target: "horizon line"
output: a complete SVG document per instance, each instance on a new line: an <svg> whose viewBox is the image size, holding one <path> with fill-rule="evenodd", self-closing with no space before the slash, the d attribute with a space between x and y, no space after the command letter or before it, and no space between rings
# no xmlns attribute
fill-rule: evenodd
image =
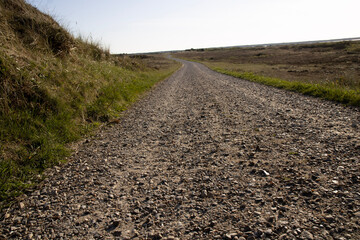
<svg viewBox="0 0 360 240"><path fill-rule="evenodd" d="M167 53L184 51L194 49L192 50L207 49L213 49L230 48L251 47L264 46L285 45L291 45L311 43L321 43L332 42L351 41L355 41L360 40L360 37L353 37L349 38L340 38L336 39L318 40L299 41L289 42L278 42L254 44L234 45L229 46L211 47L197 48L193 48L173 50L152 51L147 52L127 53L114 53L110 55L135 55L148 54L152 54Z"/></svg>

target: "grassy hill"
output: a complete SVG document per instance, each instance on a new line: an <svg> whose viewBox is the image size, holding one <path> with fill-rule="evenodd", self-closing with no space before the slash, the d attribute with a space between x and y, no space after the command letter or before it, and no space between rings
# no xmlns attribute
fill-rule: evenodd
<svg viewBox="0 0 360 240"><path fill-rule="evenodd" d="M22 0L0 0L0 140L0 202L4 203L41 180L43 170L54 165L61 163L70 152L68 144L75 141L90 132L99 125L117 117L126 107L157 82L164 79L177 69L179 65L158 55L134 57L123 55L113 56L97 44L75 38L63 28L50 16L42 13Z"/></svg>

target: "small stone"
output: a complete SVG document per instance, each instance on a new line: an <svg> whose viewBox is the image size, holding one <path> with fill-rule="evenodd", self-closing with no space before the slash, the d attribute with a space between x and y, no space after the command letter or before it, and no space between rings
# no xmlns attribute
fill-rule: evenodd
<svg viewBox="0 0 360 240"><path fill-rule="evenodd" d="M279 240L284 240L288 239L288 238L287 234L283 234L279 236Z"/></svg>
<svg viewBox="0 0 360 240"><path fill-rule="evenodd" d="M333 183L337 185L339 184L339 181L337 180L332 180Z"/></svg>
<svg viewBox="0 0 360 240"><path fill-rule="evenodd" d="M60 219L62 215L62 213L60 212L56 212L53 214L53 218L56 219Z"/></svg>
<svg viewBox="0 0 360 240"><path fill-rule="evenodd" d="M20 202L19 205L20 209L24 209L25 208L25 204L22 202Z"/></svg>
<svg viewBox="0 0 360 240"><path fill-rule="evenodd" d="M246 232L252 231L251 230L251 226L250 225L246 225L246 227L245 225L243 231Z"/></svg>
<svg viewBox="0 0 360 240"><path fill-rule="evenodd" d="M131 230L127 230L122 233L123 238L127 239L131 239L133 236L132 231Z"/></svg>
<svg viewBox="0 0 360 240"><path fill-rule="evenodd" d="M282 220L278 222L280 223L278 224L283 225L287 225L290 223L287 221Z"/></svg>
<svg viewBox="0 0 360 240"><path fill-rule="evenodd" d="M114 221L106 228L106 232L107 230L109 232L114 230L119 226L120 222L121 221Z"/></svg>
<svg viewBox="0 0 360 240"><path fill-rule="evenodd" d="M359 217L360 217L360 211L357 212L356 213L355 211L354 216Z"/></svg>
<svg viewBox="0 0 360 240"><path fill-rule="evenodd" d="M275 217L273 216L271 216L266 219L268 223L273 223L275 221Z"/></svg>
<svg viewBox="0 0 360 240"><path fill-rule="evenodd" d="M176 224L175 224L178 229L180 229L184 227L184 224L181 222L176 222Z"/></svg>
<svg viewBox="0 0 360 240"><path fill-rule="evenodd" d="M133 229L132 233L135 237L139 236L139 232L135 229Z"/></svg>
<svg viewBox="0 0 360 240"><path fill-rule="evenodd" d="M23 218L21 217L16 217L14 220L15 223L17 224L21 223Z"/></svg>
<svg viewBox="0 0 360 240"><path fill-rule="evenodd" d="M254 211L254 214L258 216L262 215L262 213L258 211Z"/></svg>
<svg viewBox="0 0 360 240"><path fill-rule="evenodd" d="M272 229L267 229L263 232L267 235L272 235L273 232Z"/></svg>
<svg viewBox="0 0 360 240"><path fill-rule="evenodd" d="M344 166L338 166L337 171L342 171L346 168Z"/></svg>
<svg viewBox="0 0 360 240"><path fill-rule="evenodd" d="M271 174L265 170L260 170L260 172L259 172L261 176L268 176Z"/></svg>
<svg viewBox="0 0 360 240"><path fill-rule="evenodd" d="M333 216L332 215L329 215L325 216L326 221L329 222L334 222L335 220Z"/></svg>
<svg viewBox="0 0 360 240"><path fill-rule="evenodd" d="M54 196L58 195L58 189L55 189L51 191L50 194L50 195Z"/></svg>
<svg viewBox="0 0 360 240"><path fill-rule="evenodd" d="M277 203L281 204L285 204L284 198L280 197L276 197L275 199Z"/></svg>
<svg viewBox="0 0 360 240"><path fill-rule="evenodd" d="M313 235L309 232L305 230L303 231L302 232L300 236L300 238L310 240L314 239Z"/></svg>
<svg viewBox="0 0 360 240"><path fill-rule="evenodd" d="M20 239L20 237L23 235L16 231L13 232L11 232L10 235L11 238Z"/></svg>
<svg viewBox="0 0 360 240"><path fill-rule="evenodd" d="M152 233L148 236L153 240L158 240L162 239L162 235L159 233Z"/></svg>
<svg viewBox="0 0 360 240"><path fill-rule="evenodd" d="M234 233L229 233L225 234L225 239L232 239L238 235L237 233L233 232Z"/></svg>
<svg viewBox="0 0 360 240"><path fill-rule="evenodd" d="M254 236L257 238L261 238L261 237L263 234L264 233L260 230L256 230L254 233Z"/></svg>
<svg viewBox="0 0 360 240"><path fill-rule="evenodd" d="M313 194L313 192L309 190L303 190L301 193L301 195L307 197L311 197Z"/></svg>
<svg viewBox="0 0 360 240"><path fill-rule="evenodd" d="M111 234L116 237L120 237L122 234L122 232L120 231L115 231Z"/></svg>
<svg viewBox="0 0 360 240"><path fill-rule="evenodd" d="M229 234L225 234L225 239L230 240L232 239L230 235Z"/></svg>

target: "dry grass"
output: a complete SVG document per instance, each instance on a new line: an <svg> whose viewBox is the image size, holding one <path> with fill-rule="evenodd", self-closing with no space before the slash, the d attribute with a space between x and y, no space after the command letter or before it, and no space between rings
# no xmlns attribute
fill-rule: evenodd
<svg viewBox="0 0 360 240"><path fill-rule="evenodd" d="M65 55L69 53L74 44L74 40L72 36L55 21L53 20L51 16L41 13L35 8L21 0L1 0L1 16L1 28L3 32L2 37L2 42L10 50L14 50L17 52L21 52L21 50L30 50L35 54L37 51L44 52L50 51L57 55ZM22 49L17 48L21 45ZM15 50L11 48L15 46Z"/></svg>
<svg viewBox="0 0 360 240"><path fill-rule="evenodd" d="M242 48L212 49L207 49L204 51L188 51L175 54L179 57L205 62L212 66L220 67L230 71L243 72L251 72L259 75L284 79L290 81L297 81L315 84L336 84L349 89L356 90L360 90L360 42L339 42L335 43L305 44L262 47Z"/></svg>
<svg viewBox="0 0 360 240"><path fill-rule="evenodd" d="M22 190L41 180L42 170L62 162L69 153L68 144L91 132L99 124L117 117L130 104L155 83L165 78L177 68L178 64L159 56L153 56L142 59L134 58L130 56L111 56L108 49L102 48L100 44L89 39L77 38L72 36L48 15L42 13L22 0L0 0L0 7L0 156L0 203L20 194Z"/></svg>
<svg viewBox="0 0 360 240"><path fill-rule="evenodd" d="M232 48L214 49L205 49L194 50L177 53L174 55L181 58L202 62L212 69L222 73L256 82L306 94L350 105L360 106L360 42L350 41L341 42L289 45L279 45L264 47Z"/></svg>

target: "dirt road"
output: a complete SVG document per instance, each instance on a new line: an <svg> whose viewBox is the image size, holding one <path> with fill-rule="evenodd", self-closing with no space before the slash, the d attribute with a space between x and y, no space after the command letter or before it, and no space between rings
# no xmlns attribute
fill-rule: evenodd
<svg viewBox="0 0 360 240"><path fill-rule="evenodd" d="M346 107L333 103L245 81L216 73L199 64L182 61L184 66L171 77L160 84L143 99L128 111L120 123L103 128L95 137L81 144L69 163L63 167L49 171L49 177L39 189L28 193L20 202L13 205L1 219L0 238L61 239L259 239L360 239L360 168L360 109Z"/></svg>

